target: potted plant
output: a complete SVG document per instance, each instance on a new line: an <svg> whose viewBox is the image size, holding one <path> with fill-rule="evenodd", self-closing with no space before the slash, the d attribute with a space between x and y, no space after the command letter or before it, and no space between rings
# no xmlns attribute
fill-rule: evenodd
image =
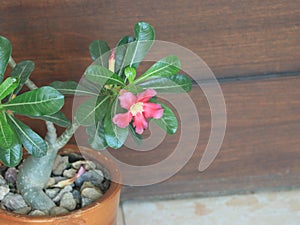
<svg viewBox="0 0 300 225"><path fill-rule="evenodd" d="M94 61L85 71L83 81L79 84L73 81L56 81L48 86L38 88L29 78L34 66L33 61L23 61L16 64L11 55L12 48L10 42L4 37L0 37L0 141L0 160L8 167L17 167L19 170L10 170L11 174L17 171L15 196L20 193L27 207L44 213L40 216L21 215L10 210L2 209L0 215L0 224L88 224L115 224L120 191L120 184L112 181L120 181L120 175L113 163L98 151L107 148L118 149L123 145L128 135L132 135L136 139L140 140L150 118L170 134L175 133L178 125L176 117L170 108L160 102L155 95L160 92L190 91L192 82L188 77L179 73L180 69L180 60L175 56L168 56L157 62L141 75L136 74L137 67L153 44L155 33L152 27L144 22L138 22L134 27L134 36L126 36L121 39L116 48L111 50L106 42L99 40L93 41L89 47L91 56ZM74 176L56 181L49 188L65 188L73 185L79 178L84 176L92 162L99 167L107 167L101 172L113 179L102 197L85 207L70 212L64 211L56 214L52 211L60 206L59 201L55 202L45 190L48 184L59 154L72 154L74 146L66 145L79 126L86 126L86 132L89 136L88 142L93 150L82 147L79 149L88 161L76 161L77 167L71 168ZM77 108L72 122L60 111L64 104L64 96L68 94L87 96L86 100ZM47 129L47 136L43 138L21 121L17 115L27 116L33 119L41 119L45 121ZM0 196L1 200L5 199L10 192L5 189L15 181L8 185L6 180L0 179L0 186L4 191ZM65 127L64 131L58 138L55 126ZM5 74L8 64L12 69L9 75ZM24 85L31 90L19 93ZM8 169L2 169L2 175L8 173ZM29 155L26 159L22 160L24 152ZM62 153L58 151L64 149ZM6 206L1 204L2 208Z"/></svg>

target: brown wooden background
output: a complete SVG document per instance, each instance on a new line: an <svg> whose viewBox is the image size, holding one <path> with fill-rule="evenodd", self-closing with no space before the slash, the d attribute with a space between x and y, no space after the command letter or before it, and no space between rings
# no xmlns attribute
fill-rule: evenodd
<svg viewBox="0 0 300 225"><path fill-rule="evenodd" d="M264 1L254 0L219 0L205 1L183 0L167 0L163 1L151 0L132 1L126 0L50 0L46 1L34 0L2 0L0 4L0 34L10 39L14 46L13 55L16 60L31 59L37 63L33 78L39 85L45 85L54 80L79 80L86 66L90 64L88 46L91 41L97 39L107 40L111 46L115 45L121 36L132 33L132 28L136 21L146 21L155 27L157 40L170 41L190 49L200 56L208 64L219 80L224 94L227 108L228 124L224 141L220 153L212 165L203 174L197 171L198 164L207 143L210 129L210 113L205 97L199 87L194 86L191 95L198 109L201 126L201 135L197 149L188 164L172 178L160 184L140 188L124 187L122 199L145 197L170 196L182 194L214 195L279 188L300 187L300 81L300 19L300 2L296 0L268 0ZM170 154L179 136L177 135L167 138L161 149L153 152L146 156L126 149L113 153L132 163L150 163ZM38 132L44 134L44 126L33 120L33 125ZM64 110L70 117L72 100L68 99Z"/></svg>

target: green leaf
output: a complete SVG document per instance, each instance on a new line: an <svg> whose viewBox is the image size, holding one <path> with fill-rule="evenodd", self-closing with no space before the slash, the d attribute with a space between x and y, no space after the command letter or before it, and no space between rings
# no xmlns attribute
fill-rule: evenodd
<svg viewBox="0 0 300 225"><path fill-rule="evenodd" d="M14 141L15 136L14 132L8 123L7 119L6 114L3 110L1 113L0 111L0 148L7 149L13 146L15 139Z"/></svg>
<svg viewBox="0 0 300 225"><path fill-rule="evenodd" d="M35 119L40 119L51 122L61 127L67 127L71 126L71 123L69 119L65 116L63 112L59 111L58 112L51 115L47 115L36 117L31 117Z"/></svg>
<svg viewBox="0 0 300 225"><path fill-rule="evenodd" d="M180 61L177 56L171 55L164 58L157 62L146 71L142 76L135 80L135 82L136 84L154 77L166 77L177 74L180 70L180 66L181 67Z"/></svg>
<svg viewBox="0 0 300 225"><path fill-rule="evenodd" d="M2 36L0 36L0 82L2 82L4 77L4 74L6 70L7 65L9 61L10 56L11 56L12 49L11 42L10 44L9 40Z"/></svg>
<svg viewBox="0 0 300 225"><path fill-rule="evenodd" d="M151 99L150 101L161 105L164 110L164 112L162 118L158 119L153 119L153 123L154 122L163 129L169 134L175 134L178 128L178 121L175 114L173 112L170 108L154 99Z"/></svg>
<svg viewBox="0 0 300 225"><path fill-rule="evenodd" d="M192 88L192 82L190 78L184 75L180 74L176 74L168 77L163 77L151 79L139 84L138 86L142 87L144 89L150 88L155 90L159 93L176 93L189 92Z"/></svg>
<svg viewBox="0 0 300 225"><path fill-rule="evenodd" d="M121 147L125 142L127 138L128 134L128 127L124 128L121 128L114 124L112 121L113 116L117 114L119 110L118 104L118 100L117 97L113 104L108 111L105 116L104 121L104 130L106 143L112 148L117 149Z"/></svg>
<svg viewBox="0 0 300 225"><path fill-rule="evenodd" d="M128 47L128 43L134 42L135 38L131 36L124 36L119 42L117 45L117 47L115 50L115 71L119 74L117 75L122 76L124 68L126 67L124 58L127 52Z"/></svg>
<svg viewBox="0 0 300 225"><path fill-rule="evenodd" d="M127 66L137 68L139 64L143 59L152 46L155 35L154 29L147 23L143 22L139 22L135 24L134 29L135 37L135 41L132 42L128 44L126 53L124 59L124 64L122 64L126 67Z"/></svg>
<svg viewBox="0 0 300 225"><path fill-rule="evenodd" d="M131 123L129 126L129 130L132 138L133 140L136 144L137 145L139 146L142 145L143 142L142 135L139 134L135 132L135 129L132 125Z"/></svg>
<svg viewBox="0 0 300 225"><path fill-rule="evenodd" d="M22 159L22 145L19 143L15 143L13 146L7 149L4 149L0 148L0 159L4 165L9 166L7 167L12 167L17 166Z"/></svg>
<svg viewBox="0 0 300 225"><path fill-rule="evenodd" d="M69 95L86 96L97 96L97 94L84 87L80 85L74 81L64 81L66 82L60 81L54 81L49 85L59 91L61 93L65 95Z"/></svg>
<svg viewBox="0 0 300 225"><path fill-rule="evenodd" d="M94 97L89 99L79 106L78 110L76 111L75 118L80 125L85 126L89 126L98 122L98 121L103 119L104 115L105 115L109 105L109 96L104 97L100 96L97 98Z"/></svg>
<svg viewBox="0 0 300 225"><path fill-rule="evenodd" d="M25 93L18 96L12 100L5 104L3 104L4 107L20 115L37 116L52 115L60 110L64 104L64 96L59 92L55 89L51 87L45 86L46 87L39 88Z"/></svg>
<svg viewBox="0 0 300 225"><path fill-rule="evenodd" d="M136 69L131 67L126 67L125 70L125 77L128 79L129 83L132 83L134 80L136 76Z"/></svg>
<svg viewBox="0 0 300 225"><path fill-rule="evenodd" d="M88 142L91 147L96 150L102 150L106 148L107 146L107 144L105 138L104 130L103 121L99 121L97 124L90 126L86 128L86 132L89 136Z"/></svg>
<svg viewBox="0 0 300 225"><path fill-rule="evenodd" d="M138 95L137 94L144 91L144 89L138 85L132 84L127 85L124 89L125 90L126 90L134 94L134 95Z"/></svg>
<svg viewBox="0 0 300 225"><path fill-rule="evenodd" d="M28 152L29 153L36 157L41 157L45 155L47 151L48 148L46 142L36 133L23 123L15 118L11 116L9 116L10 120L14 127L16 132L17 132L18 136L24 147Z"/></svg>
<svg viewBox="0 0 300 225"><path fill-rule="evenodd" d="M17 89L14 92L14 94L20 93L19 92L22 88L25 83L33 71L35 67L35 65L33 61L27 60L28 61L23 61L17 64L13 69L10 75L10 76L19 80L19 84Z"/></svg>
<svg viewBox="0 0 300 225"><path fill-rule="evenodd" d="M0 101L13 92L18 86L18 80L15 78L8 77L2 84L1 82L0 89Z"/></svg>
<svg viewBox="0 0 300 225"><path fill-rule="evenodd" d="M80 80L80 85L84 88L88 90L93 93L99 94L101 90L101 87L100 87L96 84L91 81L87 80L89 79L84 78Z"/></svg>
<svg viewBox="0 0 300 225"><path fill-rule="evenodd" d="M104 67L108 67L108 64L109 54L104 54L109 51L110 51L110 49L108 45L105 41L101 40L96 40L92 42L89 47L89 50L91 57L94 61L97 60L97 64L102 66Z"/></svg>
<svg viewBox="0 0 300 225"><path fill-rule="evenodd" d="M96 65L91 65L86 69L85 73L84 73L88 80L89 80L102 86L105 84L115 84L119 85L124 86L124 81L116 74L106 68L102 66Z"/></svg>

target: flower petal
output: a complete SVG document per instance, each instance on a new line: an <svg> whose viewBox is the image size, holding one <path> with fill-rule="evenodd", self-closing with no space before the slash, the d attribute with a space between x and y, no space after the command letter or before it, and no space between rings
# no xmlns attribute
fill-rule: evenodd
<svg viewBox="0 0 300 225"><path fill-rule="evenodd" d="M151 118L160 119L163 115L164 110L161 106L160 104L153 103L149 103L150 102L146 103L143 103L144 116L147 118Z"/></svg>
<svg viewBox="0 0 300 225"><path fill-rule="evenodd" d="M151 89L146 89L145 91L138 94L137 97L137 101L140 102L144 102L142 103L148 102L151 98L157 94L155 90Z"/></svg>
<svg viewBox="0 0 300 225"><path fill-rule="evenodd" d="M123 128L127 127L131 121L132 120L132 116L130 112L128 111L129 112L118 114L116 114L113 118L112 122L118 126L118 127Z"/></svg>
<svg viewBox="0 0 300 225"><path fill-rule="evenodd" d="M142 134L145 128L146 129L147 129L148 125L146 120L142 112L138 112L134 117L134 119L133 126L137 129L135 129L138 134Z"/></svg>
<svg viewBox="0 0 300 225"><path fill-rule="evenodd" d="M131 106L135 104L137 101L137 97L133 94L130 92L126 92L122 94L117 98L119 98L121 107L129 110Z"/></svg>

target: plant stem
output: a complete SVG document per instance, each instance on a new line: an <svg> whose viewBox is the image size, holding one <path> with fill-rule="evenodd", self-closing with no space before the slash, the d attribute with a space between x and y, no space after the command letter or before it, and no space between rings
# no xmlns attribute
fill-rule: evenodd
<svg viewBox="0 0 300 225"><path fill-rule="evenodd" d="M17 185L18 189L22 194L24 199L32 208L42 210L50 210L55 205L51 199L47 196L43 190L48 182L49 178L51 174L53 165L57 155L58 150L65 146L70 139L78 128L80 126L76 123L73 123L69 128L65 130L63 134L58 138L55 126L52 122L46 121L47 133L45 138L48 144L48 150L46 155L42 157L38 158L31 156L24 160L24 161L20 167L19 172L17 178ZM38 89L37 85L29 79L24 84L31 90ZM17 64L11 56L9 60L9 65L14 69Z"/></svg>
<svg viewBox="0 0 300 225"><path fill-rule="evenodd" d="M74 122L71 126L64 131L58 139L57 137L57 140L53 146L54 149L60 149L66 145L74 134L79 127L80 125L78 123Z"/></svg>
<svg viewBox="0 0 300 225"><path fill-rule="evenodd" d="M16 65L16 63L12 57L10 55L9 61L8 62L9 64L13 69Z"/></svg>

